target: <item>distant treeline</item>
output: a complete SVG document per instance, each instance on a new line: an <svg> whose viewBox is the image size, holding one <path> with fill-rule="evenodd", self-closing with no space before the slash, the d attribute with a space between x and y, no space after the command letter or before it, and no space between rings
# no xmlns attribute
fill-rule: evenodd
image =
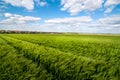
<svg viewBox="0 0 120 80"><path fill-rule="evenodd" d="M53 34L61 34L63 33L57 32L42 32L30 31L23 31L11 30L0 30L0 33L3 34L48 34L46 33Z"/></svg>

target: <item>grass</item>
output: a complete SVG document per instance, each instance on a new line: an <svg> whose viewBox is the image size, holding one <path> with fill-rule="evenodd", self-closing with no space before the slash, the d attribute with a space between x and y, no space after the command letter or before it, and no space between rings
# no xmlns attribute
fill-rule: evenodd
<svg viewBox="0 0 120 80"><path fill-rule="evenodd" d="M0 55L1 59L0 68L1 70L0 75L2 75L1 80L7 79L11 80L15 79L20 80L24 79L37 80L88 80L119 80L120 78L120 67L119 69L120 61L120 36L118 35L91 35L65 34L5 34L1 34L0 37L0 46L1 44L0 51ZM12 70L12 73L17 75L17 77L15 76L11 76L9 71ZM4 78L7 76L3 74L8 74L8 78ZM27 68L22 67L24 64ZM6 69L8 68L13 68L11 69ZM9 60L11 61L13 62L9 62ZM16 69L18 70L14 70L14 68ZM6 65L10 64L9 65L9 66ZM20 67L16 67L19 66L21 66ZM16 64L11 64L14 63ZM6 72L3 71L5 70Z"/></svg>

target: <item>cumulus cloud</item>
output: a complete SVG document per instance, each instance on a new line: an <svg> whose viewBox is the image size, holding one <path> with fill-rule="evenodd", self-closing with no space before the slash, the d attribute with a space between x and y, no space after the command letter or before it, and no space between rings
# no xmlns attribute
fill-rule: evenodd
<svg viewBox="0 0 120 80"><path fill-rule="evenodd" d="M0 21L0 24L16 24L23 23L21 24L25 23L23 24L30 22L40 21L41 19L42 18L38 18L30 16L25 16L14 14L9 13L5 13L4 15L7 19Z"/></svg>
<svg viewBox="0 0 120 80"><path fill-rule="evenodd" d="M111 6L115 5L120 4L120 0L107 0L105 4L105 6Z"/></svg>
<svg viewBox="0 0 120 80"><path fill-rule="evenodd" d="M120 0L107 0L105 4L104 5L106 8L105 13L109 13L114 9L116 5L120 4Z"/></svg>
<svg viewBox="0 0 120 80"><path fill-rule="evenodd" d="M23 7L27 9L28 10L33 10L34 8L34 1L32 0L4 0L5 2L11 4L12 6Z"/></svg>
<svg viewBox="0 0 120 80"><path fill-rule="evenodd" d="M72 15L76 15L80 12L85 11L94 11L103 7L106 8L105 13L109 13L113 10L116 5L120 4L120 0L61 0L61 4L62 6L61 10L63 11L67 11Z"/></svg>
<svg viewBox="0 0 120 80"><path fill-rule="evenodd" d="M34 5L35 3L33 2L36 2L36 4L42 7L48 4L46 3L48 2L37 0L4 0L5 3L8 3L12 5L13 6L19 7L23 7L27 9L28 10L33 10L34 9Z"/></svg>
<svg viewBox="0 0 120 80"><path fill-rule="evenodd" d="M16 30L29 31L36 31L41 29L36 25L34 24L40 23L38 22L42 19L40 18L29 16L24 16L16 14L6 13L4 13L4 17L7 17L3 20L0 20L0 30Z"/></svg>
<svg viewBox="0 0 120 80"><path fill-rule="evenodd" d="M83 11L93 11L102 7L103 0L61 0L61 5L62 5L64 6L60 9L63 11L67 10L68 11L72 14L70 15L75 15L80 12Z"/></svg>

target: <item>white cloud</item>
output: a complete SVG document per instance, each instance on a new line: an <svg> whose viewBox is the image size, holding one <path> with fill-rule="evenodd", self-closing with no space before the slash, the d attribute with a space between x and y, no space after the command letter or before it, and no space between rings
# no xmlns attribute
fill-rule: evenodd
<svg viewBox="0 0 120 80"><path fill-rule="evenodd" d="M120 0L107 0L105 4L105 6L111 6L115 5L120 4Z"/></svg>
<svg viewBox="0 0 120 80"><path fill-rule="evenodd" d="M47 20L45 20L45 23L49 23L60 24L73 24L84 23L88 23L92 21L91 17L89 16L83 16L81 17L74 17L62 18L58 18Z"/></svg>
<svg viewBox="0 0 120 80"><path fill-rule="evenodd" d="M105 13L109 13L113 11L111 10L113 10L115 6L112 6L108 7L105 11Z"/></svg>
<svg viewBox="0 0 120 80"><path fill-rule="evenodd" d="M38 4L43 7L44 6L48 3L45 2L42 2L38 3Z"/></svg>
<svg viewBox="0 0 120 80"><path fill-rule="evenodd" d="M56 31L61 32L78 32L93 33L120 33L120 15L116 15L112 16L101 18L97 20L96 21L92 20L90 16L74 17L61 18L57 18L53 19L45 20L45 24L41 26L45 26L41 28L43 29L41 30L47 31L51 31L56 32L54 31L58 32Z"/></svg>
<svg viewBox="0 0 120 80"><path fill-rule="evenodd" d="M13 15L10 13L5 13L4 16L7 17L11 17Z"/></svg>
<svg viewBox="0 0 120 80"><path fill-rule="evenodd" d="M37 26L35 25L30 24L32 25L26 24L8 24L10 25L6 24L5 25L1 25L0 28L0 30L13 30L26 31L36 31L41 29Z"/></svg>
<svg viewBox="0 0 120 80"><path fill-rule="evenodd" d="M45 19L45 24L41 26L44 26L42 28L44 29L41 29L45 31L56 32L84 32L83 28L84 30L83 26L86 24L90 24L88 23L92 22L92 18L89 16L83 16L79 17L71 17L61 18L57 18L46 20ZM87 27L86 29L88 29Z"/></svg>
<svg viewBox="0 0 120 80"><path fill-rule="evenodd" d="M27 9L28 10L33 10L34 8L34 1L32 0L4 0L5 2L11 4L12 6L23 7Z"/></svg>
<svg viewBox="0 0 120 80"><path fill-rule="evenodd" d="M83 11L93 11L97 9L102 7L103 0L62 0L61 2L61 6L62 5L64 6L60 9L63 11L68 10L66 11L70 12L71 15L75 15L80 12Z"/></svg>
<svg viewBox="0 0 120 80"><path fill-rule="evenodd" d="M28 22L33 22L42 20L40 19L42 18L38 18L30 16L23 16L15 14L7 13L4 14L4 15L7 19L0 21L0 24L18 24L23 23L21 24L25 23L24 24Z"/></svg>
<svg viewBox="0 0 120 80"><path fill-rule="evenodd" d="M3 15L7 15L6 14L8 15L5 17L8 19L0 21L0 29L17 30L26 30L33 31L50 32L76 32L81 33L79 32L86 33L120 33L120 15L116 15L107 17L101 18L97 20L91 20L93 19L89 16L74 17L58 18L51 19L45 20L45 23L41 25L42 24L37 23L33 23L34 22L38 21L41 19L39 18L28 16L23 16L15 14L14 14L7 13ZM33 22L31 23L33 24L27 24L27 22Z"/></svg>
<svg viewBox="0 0 120 80"><path fill-rule="evenodd" d="M113 25L119 25L120 27L120 15L117 16L117 15L113 16L112 16L99 19L97 22L101 24L105 24L110 26Z"/></svg>
<svg viewBox="0 0 120 80"><path fill-rule="evenodd" d="M120 4L120 0L107 0L105 4L104 5L106 8L107 6L105 13L109 13L114 9L116 5Z"/></svg>
<svg viewBox="0 0 120 80"><path fill-rule="evenodd" d="M40 23L38 22L42 19L40 18L29 16L24 16L16 14L6 13L4 13L5 18L6 17L4 20L0 20L0 29L3 30L16 30L29 31L35 31L40 30L40 28L34 24Z"/></svg>
<svg viewBox="0 0 120 80"><path fill-rule="evenodd" d="M105 13L109 13L113 10L116 5L120 4L120 0L61 0L61 5L64 6L60 9L63 11L67 11L72 15L76 15L80 12L85 11L94 11L98 9L103 7L106 8ZM104 2L104 6L103 4Z"/></svg>
<svg viewBox="0 0 120 80"><path fill-rule="evenodd" d="M6 7L4 2L2 1L0 1L0 13L2 13L4 11L6 11L4 10L8 8Z"/></svg>
<svg viewBox="0 0 120 80"><path fill-rule="evenodd" d="M120 35L120 15L116 15L112 16L101 18L95 21L88 25L90 27L95 27L97 29L97 33L119 33Z"/></svg>
<svg viewBox="0 0 120 80"><path fill-rule="evenodd" d="M42 7L48 4L46 3L48 2L37 0L34 1L38 4L36 5L38 5Z"/></svg>

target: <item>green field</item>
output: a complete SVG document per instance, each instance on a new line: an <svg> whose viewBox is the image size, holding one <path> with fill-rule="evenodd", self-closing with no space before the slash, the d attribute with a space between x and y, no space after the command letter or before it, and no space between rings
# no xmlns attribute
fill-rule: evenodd
<svg viewBox="0 0 120 80"><path fill-rule="evenodd" d="M104 35L97 34L95 35L85 34L38 34L0 34L0 80L120 80L120 35L108 35L102 34Z"/></svg>

